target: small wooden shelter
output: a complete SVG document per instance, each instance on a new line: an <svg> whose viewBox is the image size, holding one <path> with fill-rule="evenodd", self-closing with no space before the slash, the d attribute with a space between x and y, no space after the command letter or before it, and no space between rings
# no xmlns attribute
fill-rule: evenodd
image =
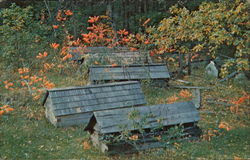
<svg viewBox="0 0 250 160"><path fill-rule="evenodd" d="M167 133L168 129L173 126L182 124L184 127L184 134L191 136L199 136L200 131L196 124L200 118L198 112L196 108L192 102L178 102L180 103L168 104L164 104L148 106L142 106L126 108L120 108L94 112L93 116L85 129L87 131L91 134L92 143L103 152L113 153L120 152L120 151L125 152L135 150L141 150L158 147L162 147L161 143L154 137L162 136L162 135ZM135 146L131 145L131 143L125 141L113 142L109 138L107 142L107 137L115 137L119 136L123 132L129 132L133 133L137 133L138 140L134 142ZM136 132L140 129L142 129L146 132L143 134ZM160 126L163 128L160 130L155 130Z"/></svg>
<svg viewBox="0 0 250 160"><path fill-rule="evenodd" d="M102 47L85 47L87 48L81 47L69 47L69 52L72 56L71 60L76 61L83 61L83 57L88 57L84 59L84 60L86 64L94 64L94 62L97 62L103 64L114 64L112 63L119 64L133 64L140 63L138 64L152 63L152 61L150 57L149 56L148 52L140 51L129 51L129 49L125 47L116 47L112 48Z"/></svg>
<svg viewBox="0 0 250 160"><path fill-rule="evenodd" d="M101 85L93 85L81 87L60 88L56 89L52 89L47 91L46 96L43 103L46 109L46 116L53 125L58 126L68 126L84 124L88 122L94 111L134 106L146 104L145 98L141 89L139 82L133 81L129 81L127 82L109 83Z"/></svg>
<svg viewBox="0 0 250 160"><path fill-rule="evenodd" d="M115 66L109 65L103 65L93 66L89 67L89 78L92 83L104 81L116 81L133 80L154 79L163 80L161 79L167 80L171 77L170 76L167 66L164 64L139 64L135 65L124 65L126 66L119 65Z"/></svg>

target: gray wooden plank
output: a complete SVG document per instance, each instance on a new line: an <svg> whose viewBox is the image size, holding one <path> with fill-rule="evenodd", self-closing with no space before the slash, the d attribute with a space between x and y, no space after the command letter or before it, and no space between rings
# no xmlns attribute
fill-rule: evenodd
<svg viewBox="0 0 250 160"><path fill-rule="evenodd" d="M96 76L100 77L103 76L117 76L132 75L139 75L143 76L147 75L145 76L158 77L165 77L170 78L169 75L169 73L167 72L163 72L159 71L155 72L139 71L138 72L136 71L132 72L105 72L97 74L95 72Z"/></svg>
<svg viewBox="0 0 250 160"><path fill-rule="evenodd" d="M147 122L148 123L144 124L143 128L147 128L156 127L160 125L160 124L157 119L161 119L162 121L161 123L166 126L169 125L173 125L183 123L195 122L199 120L199 114L194 105L192 102L179 102L181 103L167 104L158 105L150 106L140 106L132 108L120 108L112 110L100 111L94 112L97 122L101 129L101 133L106 133L119 132L125 129L123 127L128 130L132 130L139 129L134 127L133 124L135 122L141 123L141 118L137 119L133 121L128 119L128 114L133 111L135 110L141 114L139 115L143 115L152 114L151 117L147 117Z"/></svg>
<svg viewBox="0 0 250 160"><path fill-rule="evenodd" d="M116 67L110 68L109 66L105 66L97 67L90 68L90 79L91 81L106 80L117 80L128 79L132 80L145 79L153 79L170 78L170 76L167 67L164 65L158 66L160 65L150 66L148 64L148 66L126 67Z"/></svg>
<svg viewBox="0 0 250 160"><path fill-rule="evenodd" d="M93 86L93 85L85 87L67 88L57 89L53 90L49 90L49 93L52 98L59 97L63 97L67 96L78 95L94 93L103 92L104 89L102 88L112 88L112 91L114 91L122 89L139 88L140 88L140 83L135 81L131 83L130 82L128 83L124 82L120 83L110 83L110 85L105 85L107 84Z"/></svg>
<svg viewBox="0 0 250 160"><path fill-rule="evenodd" d="M59 127L66 127L79 125L83 125L87 123L88 123L89 119L89 117L87 117L82 119L68 120L67 122L67 120L59 122L57 122L56 126Z"/></svg>
<svg viewBox="0 0 250 160"><path fill-rule="evenodd" d="M78 87L74 87L58 88L50 89L47 91L52 92L60 91L69 90L83 89L88 88L96 88L108 86L115 86L120 85L133 84L140 83L136 81L127 81L125 82L116 82L103 84L95 85L91 85Z"/></svg>
<svg viewBox="0 0 250 160"><path fill-rule="evenodd" d="M170 78L169 72L150 72L150 78L155 79L169 78Z"/></svg>
<svg viewBox="0 0 250 160"><path fill-rule="evenodd" d="M154 63L150 64L137 64L123 65L119 65L115 67L135 67L148 66L152 66L150 67L155 66L166 66L166 64L162 63ZM95 68L105 67L116 68L111 65L94 65L89 67L94 68Z"/></svg>
<svg viewBox="0 0 250 160"><path fill-rule="evenodd" d="M166 120L165 114L166 115L174 115L179 114L192 112L193 110L193 109L187 106L185 107L171 104L171 105L162 106L158 105L153 106L153 107L147 106L144 108L140 115L140 118L134 121L140 123L140 119L144 118L142 117L144 116L151 115L151 116L147 118L147 121L151 123L156 123L158 118L159 119ZM116 109L115 114L112 115L112 111L109 112L108 115L114 117L111 119L116 119L117 123L120 125L125 120L119 118L122 117L123 117L124 111L122 110L117 110ZM102 118L102 122L100 122L100 126L102 126L102 123L108 124L112 124L112 122L110 121L110 117L107 117L106 114L103 118L101 115L98 116ZM139 108L134 108L134 110L132 108L128 113L132 111L137 110ZM120 123L118 123L119 120L123 121ZM124 117L125 119L129 117ZM111 126L112 127L114 125L111 125ZM127 123L126 121L125 124ZM145 110L145 114L144 112Z"/></svg>
<svg viewBox="0 0 250 160"><path fill-rule="evenodd" d="M99 74L94 76L96 77L92 77L91 75L90 79L93 80L97 81L100 80L124 80L122 79L131 80L145 79L149 79L151 78L149 74L145 72L141 72L139 73L134 74L132 73L113 73Z"/></svg>
<svg viewBox="0 0 250 160"><path fill-rule="evenodd" d="M125 73L127 72L123 73L105 73L93 75L90 75L90 80L94 81L103 80L121 80L125 79L130 80L150 79L165 79L170 78L170 76L168 72L160 72L154 73L140 72L128 73L130 72Z"/></svg>
<svg viewBox="0 0 250 160"><path fill-rule="evenodd" d="M107 92L103 92L91 94L83 95L76 95L64 97L59 97L53 98L53 104L69 103L77 101L82 101L96 99L106 98L111 97L124 96L132 94L143 94L141 90L142 89L136 88L135 89L123 90Z"/></svg>
<svg viewBox="0 0 250 160"><path fill-rule="evenodd" d="M104 66L94 67L90 67L90 71L93 71L95 73L112 72L135 72L146 71L150 72L150 71L154 72L158 71L163 72L168 72L168 70L166 66L165 65L159 66L154 66L144 65L140 65L142 66L137 66L133 67L132 65L132 67L126 66L114 67Z"/></svg>
<svg viewBox="0 0 250 160"><path fill-rule="evenodd" d="M91 100L81 101L66 103L58 104L54 104L54 110L57 111L70 109L79 108L87 108L89 107L94 108L90 106L101 105L103 106L108 105L108 106L112 105L112 103L128 101L132 101L132 100L136 101L136 99L145 99L144 96L145 95L132 94L134 95L122 96L112 97L99 99L95 99Z"/></svg>
<svg viewBox="0 0 250 160"><path fill-rule="evenodd" d="M101 96L105 94L105 95L110 96L115 93L120 94L119 92L125 91L123 92L129 92L129 94L134 92L137 91L141 90L140 86L138 85L132 85L130 86L118 86L109 90L100 88L100 92L96 92L92 91L87 93L89 94L62 94L61 96L53 97L52 96L53 102L54 103L60 103L65 101L65 99L73 99L75 97L84 97L81 99L91 99L95 98L100 95ZM84 90L87 91L87 89ZM142 92L137 92L140 93Z"/></svg>
<svg viewBox="0 0 250 160"><path fill-rule="evenodd" d="M89 122L90 118L94 115L92 114L94 113L88 112L84 113L71 115L69 115L58 117L57 116L58 121L56 125L56 126L65 127L76 125L85 125Z"/></svg>
<svg viewBox="0 0 250 160"><path fill-rule="evenodd" d="M54 112L55 116L60 116L72 114L87 112L91 112L96 111L108 109L119 108L133 106L144 104L145 104L145 99L134 99L132 100L128 100L124 101L116 102L101 104L87 106L71 108L67 108L62 110L55 110Z"/></svg>

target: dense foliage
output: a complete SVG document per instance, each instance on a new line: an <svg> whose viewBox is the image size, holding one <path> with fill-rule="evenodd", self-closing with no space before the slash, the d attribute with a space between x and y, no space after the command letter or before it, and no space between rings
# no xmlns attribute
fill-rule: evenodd
<svg viewBox="0 0 250 160"><path fill-rule="evenodd" d="M28 66L32 65L33 58L34 58L37 51L42 51L45 47L46 43L47 43L45 39L48 37L49 33L48 26L40 23L41 22L37 21L32 7L22 8L13 4L9 8L5 9L0 12L0 17L2 17L2 23L3 23L0 27L0 36L1 34L0 42L1 46L0 51L0 57L3 61L7 67L12 67Z"/></svg>
<svg viewBox="0 0 250 160"><path fill-rule="evenodd" d="M0 133L0 159L21 159L25 158L34 159L69 158L102 159L167 159L196 159L232 159L249 158L249 128L250 124L249 109L249 81L242 81L238 84L231 81L224 83L218 83L218 80L207 78L203 67L194 69L194 73L189 76L183 76L183 81L170 80L169 84L174 86L184 82L194 86L202 86L211 88L202 90L202 99L201 118L199 125L203 132L200 140L196 142L179 142L174 139L170 149L153 150L136 154L109 157L94 150L89 142L89 137L84 131L83 127L56 128L47 122L44 113L44 108L41 103L45 90L57 87L82 86L88 84L88 63L95 65L104 64L101 59L93 56L92 61L86 60L90 54L85 54L87 47L99 46L114 47L125 46L132 51L141 50L147 50L153 58L165 58L171 72L175 70L174 66L181 68L180 58L189 62L193 59L199 58L215 59L219 57L225 59L222 71L223 76L235 71L249 71L249 33L249 4L239 0L227 1L206 0L206 2L201 4L204 0L168 0L109 0L35 1L8 0L8 2L15 1L20 5L13 4L0 11ZM149 105L160 104L168 104L180 101L190 101L193 97L192 93L187 90L176 90L171 87L154 87L150 80L144 80L141 84ZM85 58L84 63L80 65L72 59L73 55L69 51L69 47L79 47L81 51L80 58ZM124 133L124 138L132 142L139 140L138 134ZM156 136L158 141L169 145L170 140L160 136ZM115 67L118 63L109 61L105 63ZM132 113L128 118L136 118ZM179 62L175 60L179 57Z"/></svg>
<svg viewBox="0 0 250 160"><path fill-rule="evenodd" d="M249 4L239 1L235 1L234 3L227 1L223 1L219 3L204 3L200 5L198 10L192 11L185 8L179 8L175 5L170 9L171 17L162 20L157 28L148 28L148 32L151 32L151 37L158 46L161 51L172 50L184 54L199 54L214 58L217 57L226 57L227 59L222 68L222 77L236 70L241 71L245 71L249 70L250 36L249 28L250 29L249 21L250 17L249 12Z"/></svg>

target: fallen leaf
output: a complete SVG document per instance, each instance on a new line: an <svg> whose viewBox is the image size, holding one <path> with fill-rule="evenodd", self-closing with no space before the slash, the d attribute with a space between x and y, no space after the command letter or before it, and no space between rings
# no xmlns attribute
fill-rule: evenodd
<svg viewBox="0 0 250 160"><path fill-rule="evenodd" d="M83 147L84 150L89 150L91 148L90 144L86 141L85 141L82 143Z"/></svg>

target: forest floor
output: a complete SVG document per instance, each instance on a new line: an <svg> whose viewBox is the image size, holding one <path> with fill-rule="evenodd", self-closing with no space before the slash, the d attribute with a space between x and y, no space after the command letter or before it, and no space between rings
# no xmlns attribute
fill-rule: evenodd
<svg viewBox="0 0 250 160"><path fill-rule="evenodd" d="M1 85L0 100L8 97L15 111L0 117L0 159L91 159L95 160L100 159L150 159L154 160L159 159L238 159L245 159L250 158L250 110L249 103L240 106L237 113L227 106L218 104L211 104L207 103L208 98L229 103L234 100L242 96L245 92L249 92L250 82L236 83L232 81L219 83L214 79L207 78L202 70L196 70L192 76L185 76L184 79L193 83L190 85L199 86L212 87L212 89L202 91L202 107L198 110L200 111L201 119L198 124L202 131L203 136L198 141L190 142L183 142L173 143L172 147L158 149L154 149L142 152L131 154L123 154L112 156L105 155L93 147L88 150L83 150L83 142L89 139L89 134L83 131L84 126L64 128L56 128L48 122L45 116L43 106L39 103L29 103L29 97L21 92L7 92ZM180 90L166 87L159 88L143 82L143 90L149 104L157 104L166 103L168 97L178 94ZM83 79L78 75L53 76L52 72L49 78L53 78L57 87L61 87L86 84ZM224 124L224 127L219 127L220 124ZM174 83L172 80L170 83Z"/></svg>

